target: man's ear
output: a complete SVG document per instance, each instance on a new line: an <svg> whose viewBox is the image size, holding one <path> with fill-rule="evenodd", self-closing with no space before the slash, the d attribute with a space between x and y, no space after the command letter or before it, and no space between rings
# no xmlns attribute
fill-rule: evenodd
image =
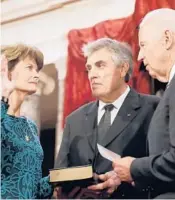
<svg viewBox="0 0 175 200"><path fill-rule="evenodd" d="M123 63L121 71L121 77L125 77L129 70L129 63L125 62L126 63Z"/></svg>
<svg viewBox="0 0 175 200"><path fill-rule="evenodd" d="M166 50L172 49L171 48L173 44L174 35L173 35L172 31L168 30L167 29L164 33L164 42Z"/></svg>

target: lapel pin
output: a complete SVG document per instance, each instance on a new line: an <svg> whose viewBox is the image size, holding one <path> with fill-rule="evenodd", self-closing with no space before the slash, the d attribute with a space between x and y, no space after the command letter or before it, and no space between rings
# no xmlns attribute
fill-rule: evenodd
<svg viewBox="0 0 175 200"><path fill-rule="evenodd" d="M129 117L132 115L130 113L126 115Z"/></svg>

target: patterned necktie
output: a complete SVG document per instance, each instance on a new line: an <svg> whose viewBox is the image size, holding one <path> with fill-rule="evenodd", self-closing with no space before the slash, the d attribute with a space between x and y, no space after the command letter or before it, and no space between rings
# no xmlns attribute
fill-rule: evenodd
<svg viewBox="0 0 175 200"><path fill-rule="evenodd" d="M104 105L105 112L103 116L100 121L99 125L98 126L98 142L101 143L105 136L111 125L111 111L113 110L114 106L113 104L109 104L105 106Z"/></svg>

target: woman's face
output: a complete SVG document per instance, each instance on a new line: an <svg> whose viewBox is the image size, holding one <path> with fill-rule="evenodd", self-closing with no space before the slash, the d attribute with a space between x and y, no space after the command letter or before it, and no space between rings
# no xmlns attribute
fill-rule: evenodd
<svg viewBox="0 0 175 200"><path fill-rule="evenodd" d="M38 67L34 59L29 58L31 57L26 57L25 59L20 61L15 65L14 69L10 72L9 73L9 78L12 82L13 80L14 88L20 91L25 92L29 94L31 94L35 93L37 89L37 85L39 80L39 74Z"/></svg>

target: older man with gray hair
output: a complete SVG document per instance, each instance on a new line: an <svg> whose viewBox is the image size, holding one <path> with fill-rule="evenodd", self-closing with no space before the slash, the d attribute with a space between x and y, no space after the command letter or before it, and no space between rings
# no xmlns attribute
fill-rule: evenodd
<svg viewBox="0 0 175 200"><path fill-rule="evenodd" d="M139 32L139 40L140 50L138 59L143 61L150 75L162 82L168 82L166 91L155 112L151 122L148 134L149 153L149 157L137 158L127 157L117 160L113 164L114 170L123 182L134 182L136 186L149 191L152 197L168 199L171 198L175 199L175 10L166 8L155 10L147 14L140 25Z"/></svg>
<svg viewBox="0 0 175 200"><path fill-rule="evenodd" d="M127 84L132 74L132 55L131 48L127 44L107 38L102 38L84 46L83 51L86 58L86 68L93 96L97 97L97 100L82 106L67 117L66 123L63 135L63 139L55 167L68 167L92 164L94 173L98 174L96 177L100 174L105 174L113 177L111 184L115 186L108 189L108 191L100 193L99 198L106 198L107 193L112 194L114 198L143 198L145 193L138 193L132 185L128 183L121 183L114 172L111 172L112 168L112 163L106 159L102 158L97 149L97 143L98 143L123 156L141 157L146 156L146 137L150 120L154 112L159 100L157 97L139 94L131 88ZM100 183L95 186L90 186L89 189L93 190L102 189ZM101 181L106 181L100 176ZM113 192L117 187L117 192Z"/></svg>

